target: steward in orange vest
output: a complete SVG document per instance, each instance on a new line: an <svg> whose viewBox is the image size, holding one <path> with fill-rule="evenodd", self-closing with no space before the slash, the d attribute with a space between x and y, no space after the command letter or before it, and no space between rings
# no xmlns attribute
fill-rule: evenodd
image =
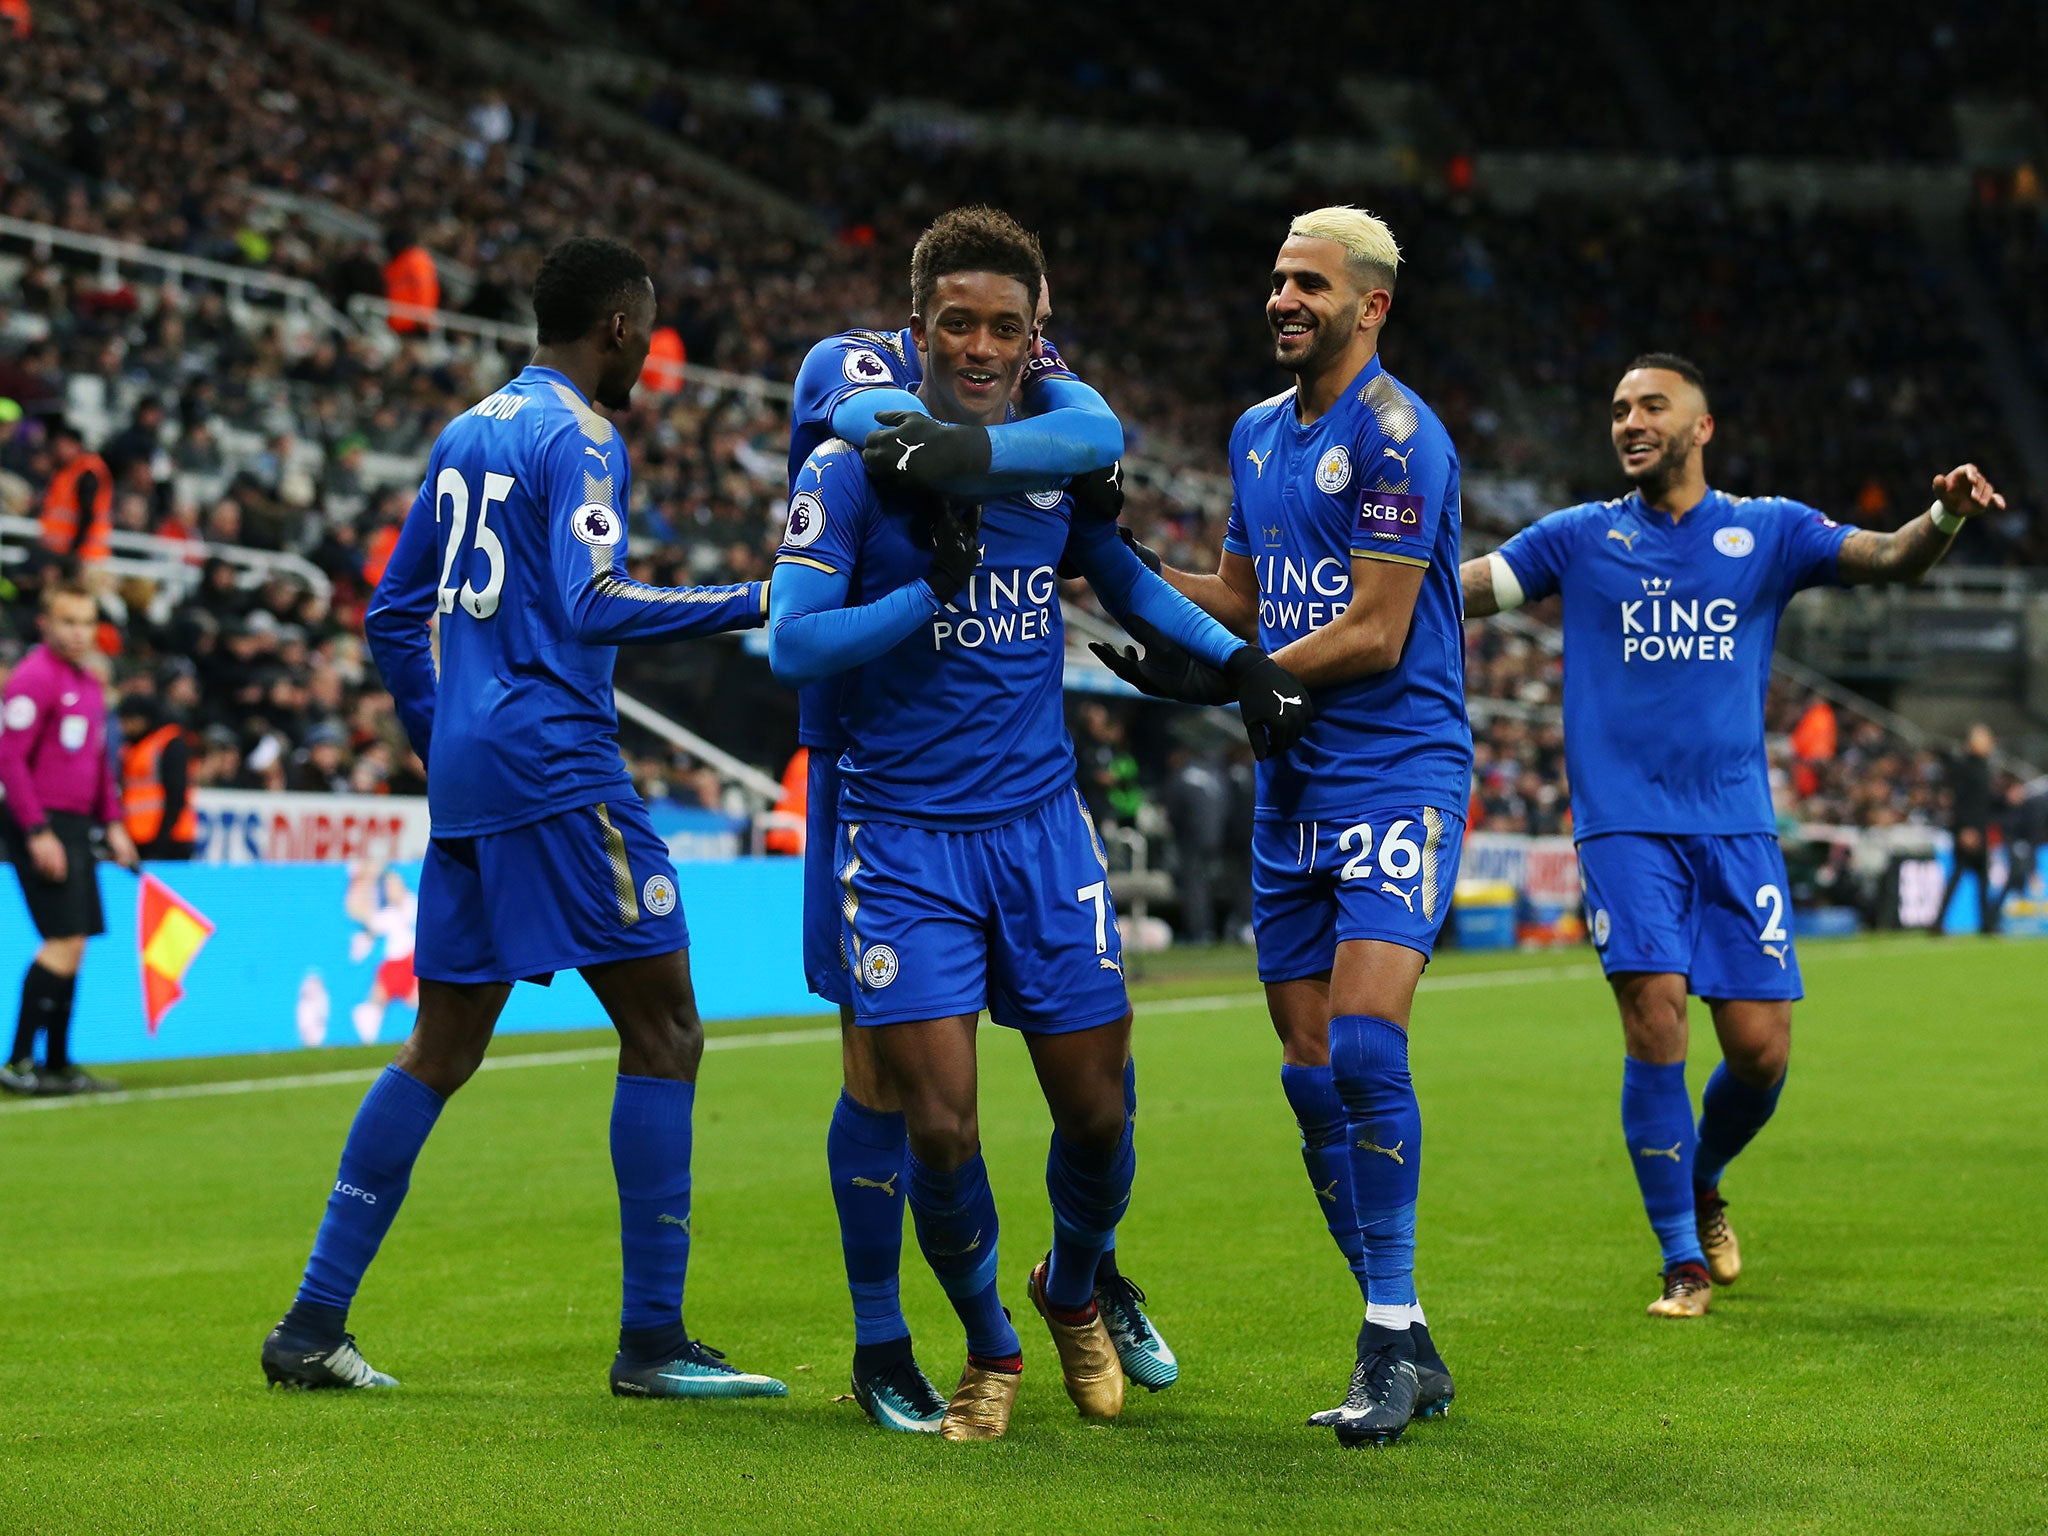
<svg viewBox="0 0 2048 1536"><path fill-rule="evenodd" d="M684 344L677 328L664 324L652 331L648 356L640 374L639 386L655 394L668 395L678 393L682 388L686 360Z"/></svg>
<svg viewBox="0 0 2048 1536"><path fill-rule="evenodd" d="M395 235L392 244L395 252L383 270L386 300L391 303L411 305L426 309L439 309L441 288L432 255L406 235ZM429 329L428 323L419 319L395 316L388 319L389 329L398 334L420 333Z"/></svg>
<svg viewBox="0 0 2048 1536"><path fill-rule="evenodd" d="M152 699L139 695L125 700L120 707L121 728L128 743L122 755L122 806L124 823L143 860L191 859L197 840L197 822L191 794L190 773L193 738L179 723L158 724L159 711Z"/></svg>
<svg viewBox="0 0 2048 1536"><path fill-rule="evenodd" d="M84 563L102 560L108 556L113 498L113 477L103 458L85 450L80 432L68 422L58 421L51 430L51 442L58 466L45 491L41 514L41 543L54 554L74 556Z"/></svg>

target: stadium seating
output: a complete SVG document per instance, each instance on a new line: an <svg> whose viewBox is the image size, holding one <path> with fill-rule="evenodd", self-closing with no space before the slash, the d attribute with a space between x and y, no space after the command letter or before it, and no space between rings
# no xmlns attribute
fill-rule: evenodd
<svg viewBox="0 0 2048 1536"><path fill-rule="evenodd" d="M333 15L319 35L241 32L207 13L79 0L0 60L0 213L317 283L325 304L275 307L8 241L0 256L0 394L79 418L95 439L128 438L118 522L127 531L264 549L310 562L332 597L301 576L244 589L210 573L188 595L135 577L108 594L132 682L188 643L240 653L247 680L201 666L205 721L237 736L242 782L290 781L305 734L329 716L352 722L342 775L408 784L405 755L351 629L434 431L516 365L515 349L446 333L342 322L351 302L381 294L381 256L400 235L433 251L448 304L487 322L514 322L537 256L553 238L597 223L643 244L690 359L781 382L816 335L901 314L901 253L933 211L983 197L1063 232L1054 262L1057 337L1131 421L1133 442L1161 471L1134 489L1129 518L1179 564L1212 563L1221 529L1216 447L1244 403L1272 391L1255 281L1290 210L1347 190L1294 166L1249 188L1193 188L1184 178L845 133L854 102L820 115L757 97L752 112L698 107L655 86L623 98L650 122L816 210L815 239L795 235L742 193L663 177L646 145L594 132L534 96L456 78L367 9ZM2026 484L1944 268L1913 225L1891 213L1741 208L1711 184L1624 204L1590 193L1507 207L1422 185L1373 191L1410 255L1388 357L1446 416L1466 462L1468 519L1488 542L1543 506L1614 490L1599 401L1630 354L1651 341L1693 352L1714 379L1723 439L1716 478L1733 490L1774 489L1881 526L1918 510L1929 465L1975 453L2010 470L2017 511L1962 551L1977 560L2035 560L2038 488ZM723 580L763 575L782 503L783 416L772 392L691 389L645 402L626 426L636 465L636 570L654 580ZM1537 630L1475 634L1472 676L1482 761L1473 809L1495 827L1553 831L1564 816L1556 660ZM1197 58L1218 40L1197 30L1152 60L1078 61L1059 103L967 93L974 105L1104 115L1136 99L1151 125L1244 128L1205 113ZM1930 814L1923 772L1876 728L1848 776L1792 791L1842 821ZM2012 206L1979 215L1977 254L2025 319L2047 248L2035 208ZM1507 89L1457 131L1490 146L1613 148L1597 114L1546 135ZM18 512L29 510L41 474L33 435L17 433L0 457ZM616 20L680 50L699 22L620 3ZM303 642L229 638L257 609L307 631ZM645 758L646 774L708 796L693 767ZM1426 79L1434 44L1403 20L1404 60ZM169 413L147 442L129 424L145 397ZM770 65L721 33L729 73ZM1573 35L1557 51L1581 70L1598 51ZM1528 74L1506 46L1481 72ZM1888 791L1876 796L1861 765L1882 758Z"/></svg>

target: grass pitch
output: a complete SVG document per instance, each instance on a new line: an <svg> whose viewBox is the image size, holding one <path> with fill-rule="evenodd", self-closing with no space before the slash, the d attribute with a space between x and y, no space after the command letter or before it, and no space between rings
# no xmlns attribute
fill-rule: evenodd
<svg viewBox="0 0 2048 1536"><path fill-rule="evenodd" d="M267 1394L256 1362L260 1339L290 1298L361 1082L0 1113L0 1531L965 1531L2006 1532L2048 1528L2048 1350L2040 1214L2048 1186L2047 946L1907 938L1806 946L1808 990L1782 1113L1726 1181L1748 1271L1697 1325L1646 1320L1657 1262L1618 1131L1619 1029L1589 956L1443 959L1416 1009L1415 1066L1428 1128L1420 1244L1421 1293L1460 1388L1456 1412L1383 1451L1346 1452L1299 1422L1342 1392L1359 1302L1308 1195L1247 959L1155 963L1139 995L1140 1180L1120 1252L1184 1364L1181 1383L1099 1428L1076 1419L1023 1283L1050 1230L1042 1179L1046 1118L1018 1041L985 1031L983 1130L1004 1219L1003 1278L1027 1345L1027 1375L1009 1439L970 1448L875 1432L843 1394L851 1333L822 1151L838 1056L816 1019L713 1031L796 1036L706 1055L698 1116L691 1327L742 1364L789 1380L789 1401L692 1405L613 1400L604 1390L617 1306L616 1220L606 1148L609 1066L588 1057L481 1074L444 1116L351 1321L373 1361L406 1383L391 1394ZM959 1330L910 1241L904 1290L925 1365L945 1385L959 1365ZM137 1067L132 1086L221 1083L307 1071L305 1057ZM575 1054L595 1036L507 1038L499 1053ZM1714 1059L1710 1027L1695 1011L1694 1091ZM319 1068L373 1067L386 1052L333 1052Z"/></svg>

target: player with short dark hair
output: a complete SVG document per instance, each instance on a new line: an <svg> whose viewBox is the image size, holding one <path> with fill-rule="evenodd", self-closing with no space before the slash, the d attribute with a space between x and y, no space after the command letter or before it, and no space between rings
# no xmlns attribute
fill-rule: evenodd
<svg viewBox="0 0 2048 1536"><path fill-rule="evenodd" d="M415 1029L358 1110L297 1300L263 1345L262 1366L273 1384L302 1387L388 1387L396 1382L368 1366L346 1330L347 1308L404 1196L415 1159L447 1100L478 1069L513 983L579 969L621 1035L610 1143L620 1202L625 1301L610 1386L615 1395L657 1397L785 1396L781 1382L738 1371L687 1333L680 1310L690 1242L692 1117L701 1040L674 871L619 754L612 676L617 644L667 641L762 623L766 583L696 588L651 587L621 574L631 469L620 434L596 407L625 410L649 348L656 298L643 261L617 242L575 238L549 252L534 287L544 339L526 370L445 427L364 622L369 645L427 775L433 834L420 876L414 968L420 987ZM439 617L439 681L431 630Z"/></svg>
<svg viewBox="0 0 2048 1536"><path fill-rule="evenodd" d="M837 715L843 672L799 691L799 738L808 751L804 918L805 971L810 990L841 1009L843 1086L827 1135L827 1163L856 1323L851 1395L879 1427L914 1432L937 1431L947 1404L917 1364L899 1296L907 1135L897 1097L881 1073L869 1032L853 1022L852 979L840 937L840 897L833 860L844 734ZM1050 310L1049 286L1042 281L1033 323L1038 335L1019 393L1020 419L985 427L944 424L911 464L931 490L965 496L999 490L1054 491L1076 476L1106 495L1123 445L1122 426L1101 396L1073 375L1043 333ZM788 478L794 489L812 451L836 438L848 453L887 423L902 427L912 415L930 419L915 390L924 377L919 354L908 328L894 332L850 330L821 341L808 352L796 381ZM1157 1392L1178 1380L1177 1358L1142 1309L1143 1292L1119 1270L1113 1234L1098 1266L1095 1295L1127 1377ZM1126 1063L1126 1114L1136 1114L1135 1067ZM921 270L933 261L930 239L920 243Z"/></svg>
<svg viewBox="0 0 2048 1536"><path fill-rule="evenodd" d="M835 438L811 453L799 477L776 570L770 656L779 677L799 687L848 671L838 710L845 737L837 848L844 952L856 971L853 1011L902 1107L908 1139L904 1180L921 1247L967 1329L968 1362L940 1426L946 1439L992 1439L1006 1430L1021 1368L1021 1345L997 1294L998 1223L978 1140L974 1031L980 1009L1023 1031L1055 1122L1047 1176L1055 1215L1053 1251L1032 1273L1029 1295L1053 1333L1069 1395L1085 1415L1110 1418L1122 1409L1124 1374L1094 1294L1099 1259L1127 1205L1135 1159L1124 1088L1131 1018L1103 852L1074 787L1075 759L1062 714L1064 651L1055 566L1070 551L1112 612L1142 612L1234 678L1260 752L1286 750L1306 717L1292 678L1171 593L1120 540L1113 523L1079 520L1067 491L989 495L979 506L931 505L909 471L934 434L919 416L884 426L857 455ZM943 217L920 243L921 304L909 327L923 366L917 393L932 423L984 430L1003 424L1033 345L1033 315L1043 270L1035 241L1011 221L979 211Z"/></svg>
<svg viewBox="0 0 2048 1536"><path fill-rule="evenodd" d="M1791 1007L1803 994L1765 754L1764 708L1777 623L1788 601L1807 586L1917 580L1943 556L1966 519L2005 503L1974 464L1933 477L1934 505L1894 533L1840 527L1816 509L1782 498L1731 496L1708 487L1702 457L1716 430L1702 373L1682 356L1658 351L1635 358L1610 401L1611 437L1630 495L1551 512L1461 571L1467 613L1480 618L1558 593L1564 602L1565 740L1574 829L1594 941L1621 1012L1626 1048L1621 1106L1625 1143L1662 1256L1662 1282L1649 1314L1683 1319L1706 1314L1714 1285L1732 1284L1742 1265L1718 1186L1725 1168L1774 1114L1789 1062ZM1722 1050L1695 1127L1685 1076L1688 992L1707 1000Z"/></svg>
<svg viewBox="0 0 2048 1536"><path fill-rule="evenodd" d="M1311 1417L1348 1446L1397 1439L1413 1417L1445 1412L1454 1389L1422 1316L1413 1276L1422 1122L1409 1067L1409 1027L1415 990L1449 910L1460 855L1472 760L1457 579L1460 515L1458 455L1435 413L1382 367L1377 345L1390 308L1401 253L1385 223L1360 209L1332 206L1296 217L1274 263L1266 309L1277 364L1297 375L1297 386L1245 412L1230 437L1233 506L1216 574L1166 573L1176 586L1240 634L1255 636L1312 691L1316 721L1292 755L1260 765L1253 831L1253 924L1270 1013L1282 1043L1282 1087L1301 1132L1304 1161L1329 1230L1356 1275L1366 1306L1345 1403ZM1103 661L1144 691L1189 702L1217 703L1223 681L1180 649L1141 632L1147 653L1096 645Z"/></svg>
<svg viewBox="0 0 2048 1536"><path fill-rule="evenodd" d="M19 1017L12 1049L0 1073L0 1087L14 1093L50 1095L111 1090L117 1085L80 1069L69 1057L69 1025L87 939L105 931L92 839L103 828L108 849L125 869L139 868L139 855L123 823L107 734L107 712L99 679L86 667L97 637L98 611L94 598L82 588L53 581L44 588L41 618L43 642L24 657L0 692L0 782L7 795L0 819L31 917L42 941L23 979ZM45 1042L41 1066L33 1058L37 1035Z"/></svg>

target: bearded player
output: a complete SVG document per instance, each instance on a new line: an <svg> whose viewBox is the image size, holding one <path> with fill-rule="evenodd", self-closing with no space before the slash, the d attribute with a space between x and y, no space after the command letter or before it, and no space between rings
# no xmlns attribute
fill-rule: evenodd
<svg viewBox="0 0 2048 1536"><path fill-rule="evenodd" d="M1787 1076L1792 1006L1803 994L1767 771L1763 719L1774 637L1785 604L1806 586L1918 580L1945 554L1966 519L2006 504L1972 463L1933 477L1934 504L1895 533L1850 529L1793 500L1731 496L1708 487L1702 460L1716 428L1700 369L1674 353L1638 356L1614 389L1610 433L1629 495L1552 512L1461 572L1468 613L1480 618L1559 593L1563 599L1566 749L1574 828L1593 937L1621 1013L1625 1047L1621 1105L1624 1140L1662 1257L1660 1294L1648 1305L1651 1316L1692 1319L1708 1312L1713 1288L1736 1281L1742 1261L1719 1188L1725 1170L1773 1115ZM1688 992L1707 1001L1723 1056L1708 1080L1696 1126L1685 1078Z"/></svg>
<svg viewBox="0 0 2048 1536"><path fill-rule="evenodd" d="M1282 1043L1282 1086L1301 1131L1304 1161L1330 1231L1358 1279L1365 1302L1350 1390L1343 1406L1312 1416L1348 1446L1396 1440L1413 1417L1445 1412L1454 1388L1429 1335L1414 1287L1415 1216L1422 1148L1420 1113L1409 1069L1408 1032L1415 989L1451 905L1472 770L1457 573L1460 516L1458 459L1445 429L1425 404L1381 366L1377 345L1390 309L1401 254L1386 224L1360 209L1332 206L1295 219L1273 267L1266 312L1278 364L1296 375L1297 386L1245 412L1230 438L1233 507L1217 574L1167 573L1173 584L1240 635L1252 636L1310 689L1316 719L1294 752L1258 766L1253 845L1254 931L1271 1017ZM1106 664L1144 691L1189 702L1221 702L1220 678L1159 637L1138 630L1147 654L1096 646Z"/></svg>

